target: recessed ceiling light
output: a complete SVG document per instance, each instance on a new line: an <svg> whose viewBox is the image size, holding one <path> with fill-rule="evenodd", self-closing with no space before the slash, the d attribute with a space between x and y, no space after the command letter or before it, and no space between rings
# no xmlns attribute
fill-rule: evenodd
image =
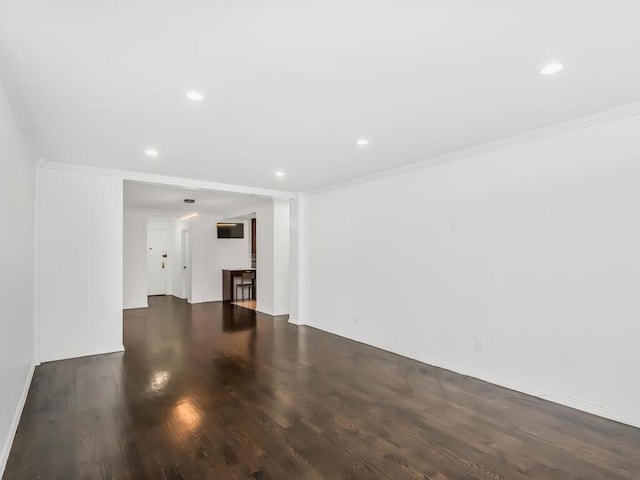
<svg viewBox="0 0 640 480"><path fill-rule="evenodd" d="M285 176L285 172L283 171L276 171L275 174L277 177L283 177Z"/></svg>
<svg viewBox="0 0 640 480"><path fill-rule="evenodd" d="M544 75L551 75L556 73L563 69L563 65L559 63L549 63L543 67L540 73Z"/></svg>
<svg viewBox="0 0 640 480"><path fill-rule="evenodd" d="M189 91L185 94L189 100L196 101L200 101L204 98L203 94L197 91Z"/></svg>
<svg viewBox="0 0 640 480"><path fill-rule="evenodd" d="M360 139L356 142L358 146L365 146L369 144L369 141L366 139Z"/></svg>
<svg viewBox="0 0 640 480"><path fill-rule="evenodd" d="M181 217L181 220L184 220L196 217L197 215L198 217L198 213L194 213Z"/></svg>
<svg viewBox="0 0 640 480"><path fill-rule="evenodd" d="M158 151L154 149L148 148L150 149L146 149L145 152L146 155L152 157L157 157L158 155Z"/></svg>

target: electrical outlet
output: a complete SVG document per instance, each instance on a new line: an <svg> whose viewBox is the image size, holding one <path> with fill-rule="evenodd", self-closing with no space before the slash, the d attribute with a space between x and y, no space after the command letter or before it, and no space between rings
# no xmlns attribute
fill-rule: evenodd
<svg viewBox="0 0 640 480"><path fill-rule="evenodd" d="M482 351L482 342L480 337L473 337L473 344L474 350L479 352Z"/></svg>
<svg viewBox="0 0 640 480"><path fill-rule="evenodd" d="M457 221L456 217L450 217L449 222L449 229L453 231L457 230Z"/></svg>
<svg viewBox="0 0 640 480"><path fill-rule="evenodd" d="M355 325L357 325L359 321L360 320L356 317L352 318L352 323Z"/></svg>

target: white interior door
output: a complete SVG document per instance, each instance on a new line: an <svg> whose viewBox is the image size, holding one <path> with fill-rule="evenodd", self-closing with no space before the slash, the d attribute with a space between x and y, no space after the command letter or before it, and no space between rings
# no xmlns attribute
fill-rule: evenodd
<svg viewBox="0 0 640 480"><path fill-rule="evenodd" d="M181 245L181 252L182 284L182 297L190 301L191 299L191 263L189 231L187 230L182 230Z"/></svg>
<svg viewBox="0 0 640 480"><path fill-rule="evenodd" d="M147 238L147 273L148 295L165 295L167 292L167 287L169 271L169 260L168 256L169 242L169 229L155 229L149 228Z"/></svg>

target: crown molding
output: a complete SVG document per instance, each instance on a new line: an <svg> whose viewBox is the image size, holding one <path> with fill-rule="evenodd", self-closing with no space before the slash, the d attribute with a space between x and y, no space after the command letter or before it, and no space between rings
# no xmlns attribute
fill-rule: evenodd
<svg viewBox="0 0 640 480"><path fill-rule="evenodd" d="M294 192L283 191L246 186L213 182L180 177L168 176L156 174L132 171L65 163L48 161L43 161L38 167L42 169L68 172L116 177L126 180L177 187L193 189L212 190L257 195L274 198L291 199L297 197Z"/></svg>
<svg viewBox="0 0 640 480"><path fill-rule="evenodd" d="M518 145L532 142L542 139L633 116L640 114L640 102L634 102L596 113L579 117L563 122L519 134L450 153L430 158L398 167L340 182L304 192L306 194L313 195L346 188L412 172L434 166L504 149Z"/></svg>
<svg viewBox="0 0 640 480"><path fill-rule="evenodd" d="M263 200L265 201L258 202L235 208L221 212L221 218L228 219L233 219L239 217L247 216L255 213L260 208L266 205L270 204L271 200Z"/></svg>
<svg viewBox="0 0 640 480"><path fill-rule="evenodd" d="M147 209L141 208L133 208L125 207L124 212L134 213L141 214L151 217L173 219L179 219L184 216L189 214L189 212L174 210Z"/></svg>

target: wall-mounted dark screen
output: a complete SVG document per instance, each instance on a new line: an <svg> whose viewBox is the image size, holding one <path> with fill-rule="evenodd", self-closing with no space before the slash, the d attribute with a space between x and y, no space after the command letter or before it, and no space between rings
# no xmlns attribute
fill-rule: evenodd
<svg viewBox="0 0 640 480"><path fill-rule="evenodd" d="M217 234L218 238L244 238L244 223L217 223Z"/></svg>

